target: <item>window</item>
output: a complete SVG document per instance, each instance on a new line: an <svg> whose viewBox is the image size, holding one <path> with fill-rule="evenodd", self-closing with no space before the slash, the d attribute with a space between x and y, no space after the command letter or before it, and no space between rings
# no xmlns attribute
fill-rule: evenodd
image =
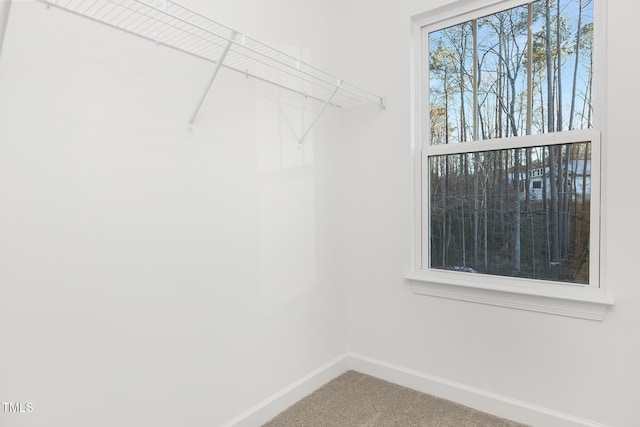
<svg viewBox="0 0 640 427"><path fill-rule="evenodd" d="M601 319L610 300L600 279L600 186L603 134L602 49L604 36L604 0L496 1L480 9L471 4L464 10L445 7L414 19L417 41L416 79L417 169L416 269L409 277L417 282L413 288L420 293L597 319Z"/></svg>

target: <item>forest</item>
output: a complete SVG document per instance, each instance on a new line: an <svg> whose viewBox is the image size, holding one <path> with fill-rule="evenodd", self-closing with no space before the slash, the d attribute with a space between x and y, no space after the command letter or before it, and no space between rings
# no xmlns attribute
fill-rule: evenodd
<svg viewBox="0 0 640 427"><path fill-rule="evenodd" d="M422 175L428 190L429 252L426 261L430 267L497 275L583 284L589 284L589 263L592 142L586 140L481 151L477 146L485 141L593 128L593 43L594 25L592 0L541 0L428 33L428 145L458 144L455 154L431 155L428 159L428 172Z"/></svg>

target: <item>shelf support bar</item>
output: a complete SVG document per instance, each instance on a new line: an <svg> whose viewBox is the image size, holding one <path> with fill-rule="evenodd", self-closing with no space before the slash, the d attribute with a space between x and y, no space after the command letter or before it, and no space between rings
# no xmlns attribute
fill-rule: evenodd
<svg viewBox="0 0 640 427"><path fill-rule="evenodd" d="M237 33L235 31L231 36L227 43L216 64L215 68L208 84L201 97L188 122L190 126L193 124L196 117L211 87L219 71L222 66L225 59L235 38Z"/></svg>
<svg viewBox="0 0 640 427"><path fill-rule="evenodd" d="M315 117L310 125L299 140L298 143L301 144L315 125L318 120L323 113L327 106L329 105L341 86L341 82L338 83L332 93L329 97L325 102Z"/></svg>

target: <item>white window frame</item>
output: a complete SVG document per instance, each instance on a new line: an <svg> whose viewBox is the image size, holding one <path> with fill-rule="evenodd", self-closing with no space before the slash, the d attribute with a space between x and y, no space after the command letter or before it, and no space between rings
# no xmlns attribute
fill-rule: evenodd
<svg viewBox="0 0 640 427"><path fill-rule="evenodd" d="M470 143L459 143L444 145L430 145L426 139L427 111L423 106L428 105L428 32L526 4L532 0L476 0L472 1L457 1L429 12L412 17L413 53L412 103L414 163L414 195L415 201L414 252L412 272L406 276L416 294L425 295L567 316L595 320L603 320L608 306L613 305L613 300L603 279L604 261L603 232L605 208L604 178L606 137L606 113L605 68L606 0L594 0L594 129L560 132ZM423 265L423 260L428 259L429 207L429 188L424 188L423 171L428 171L428 160L431 156L493 150L550 145L591 141L591 218L590 241L590 283L585 285L452 271L432 268Z"/></svg>

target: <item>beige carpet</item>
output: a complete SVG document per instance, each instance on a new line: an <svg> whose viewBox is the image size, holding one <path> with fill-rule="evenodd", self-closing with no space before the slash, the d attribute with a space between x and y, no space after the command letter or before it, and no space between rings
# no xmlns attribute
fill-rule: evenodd
<svg viewBox="0 0 640 427"><path fill-rule="evenodd" d="M392 427L474 427L479 426L520 427L524 425L471 409L465 406L435 397L354 371L348 371L320 388L286 410L267 423L262 427Z"/></svg>

